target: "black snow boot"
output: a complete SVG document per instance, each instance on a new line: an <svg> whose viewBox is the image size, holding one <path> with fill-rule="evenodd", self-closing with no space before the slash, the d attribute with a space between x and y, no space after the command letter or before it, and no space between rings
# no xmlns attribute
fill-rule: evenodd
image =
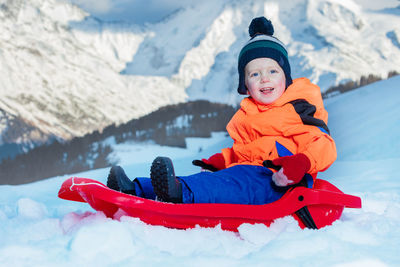
<svg viewBox="0 0 400 267"><path fill-rule="evenodd" d="M176 177L171 159L167 157L158 157L152 162L150 177L151 175L151 182L158 200L166 202L182 203L182 185Z"/></svg>
<svg viewBox="0 0 400 267"><path fill-rule="evenodd" d="M107 180L107 187L108 187L114 190L119 191L123 193L134 195L136 195L134 183L128 178L123 169L119 166L112 166L109 173Z"/></svg>

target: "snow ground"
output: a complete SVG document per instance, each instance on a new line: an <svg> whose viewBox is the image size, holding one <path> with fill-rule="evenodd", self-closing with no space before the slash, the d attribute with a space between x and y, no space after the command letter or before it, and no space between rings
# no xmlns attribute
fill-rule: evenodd
<svg viewBox="0 0 400 267"><path fill-rule="evenodd" d="M397 139L400 135L400 75L324 101L330 115L329 126L338 146L338 160L320 177L328 180L347 193L361 196L363 203L363 209L345 209L342 218L332 225L319 230L301 230L292 218L286 217L278 220L268 228L263 225L241 225L238 234L221 230L220 228L179 230L147 225L135 218L123 217L118 221L106 218L103 214L94 212L87 204L66 201L57 198L58 189L67 176L53 178L30 184L15 186L0 186L0 266L169 266L321 266L400 266L400 230L400 182L398 168L400 164L400 143ZM189 138L187 150L151 145L126 144L117 146L115 155L130 176L148 176L151 161L157 154L173 157L177 173L185 175L199 170L190 164L192 159L205 157L230 144L230 140L219 132L209 139ZM108 169L100 169L75 175L96 179L104 183Z"/></svg>

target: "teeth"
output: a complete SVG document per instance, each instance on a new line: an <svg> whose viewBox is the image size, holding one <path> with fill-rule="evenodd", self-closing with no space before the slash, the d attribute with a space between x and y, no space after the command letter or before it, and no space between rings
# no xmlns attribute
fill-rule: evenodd
<svg viewBox="0 0 400 267"><path fill-rule="evenodd" d="M271 91L275 88L265 88L261 89L262 92L267 91Z"/></svg>

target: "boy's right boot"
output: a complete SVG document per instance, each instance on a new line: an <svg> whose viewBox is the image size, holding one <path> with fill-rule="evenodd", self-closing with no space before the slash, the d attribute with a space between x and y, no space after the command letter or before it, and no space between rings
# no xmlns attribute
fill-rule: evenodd
<svg viewBox="0 0 400 267"><path fill-rule="evenodd" d="M122 168L119 166L112 166L109 173L107 180L107 187L108 187L114 190L119 191L123 193L134 195L136 195L134 182L129 179Z"/></svg>
<svg viewBox="0 0 400 267"><path fill-rule="evenodd" d="M170 158L166 157L158 157L152 162L150 177L151 175L151 182L155 193L158 199L165 202L182 203L182 185L180 181L176 178L172 162Z"/></svg>

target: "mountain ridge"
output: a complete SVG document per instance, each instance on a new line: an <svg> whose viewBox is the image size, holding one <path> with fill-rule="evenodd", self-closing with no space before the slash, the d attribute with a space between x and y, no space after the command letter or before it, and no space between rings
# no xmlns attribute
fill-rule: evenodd
<svg viewBox="0 0 400 267"><path fill-rule="evenodd" d="M287 44L294 77L304 76L319 84L324 92L329 86L350 80L358 80L362 75L373 74L384 76L391 70L399 71L400 49L397 45L400 38L400 18L395 9L367 10L354 1L314 0L295 0L283 5L273 1L228 1L196 3L171 14L159 22L141 27L125 23L106 23L91 16L76 6L58 0L28 0L3 1L0 7L1 29L0 44L0 126L1 144L19 144L23 150L54 140L66 140L102 129L113 123L120 124L145 115L163 106L201 99L236 105L242 97L236 94L237 78L236 59L241 47L248 40L247 27L253 17L263 15L272 20L278 37Z"/></svg>

